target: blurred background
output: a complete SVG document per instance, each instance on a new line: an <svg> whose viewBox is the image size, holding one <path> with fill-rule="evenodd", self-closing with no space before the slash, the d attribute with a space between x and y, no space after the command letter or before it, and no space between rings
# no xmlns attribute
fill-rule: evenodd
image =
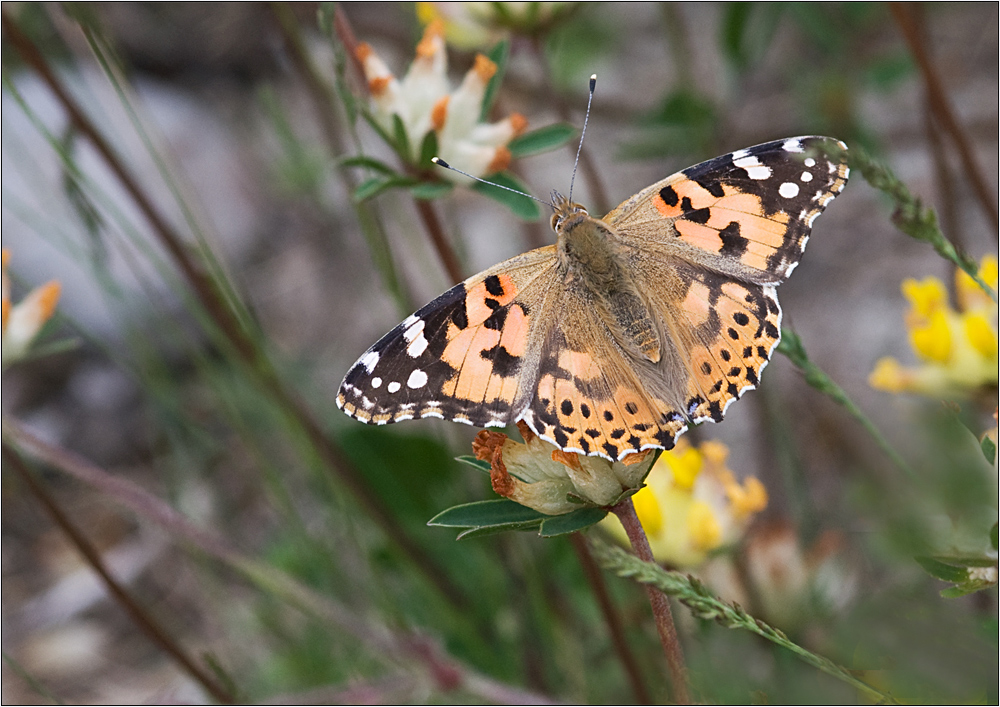
<svg viewBox="0 0 1000 707"><path fill-rule="evenodd" d="M485 122L522 114L529 130L582 123L589 75L599 75L575 197L598 214L675 171L735 149L793 135L828 134L883 161L938 218L944 236L977 262L997 252L999 7L994 3L452 3L282 4L281 3L3 3L2 227L4 255L3 698L4 703L198 703L208 701L352 703L506 701L641 702L667 699L663 661L643 588L608 574L602 580L629 649L621 648L576 540L513 533L455 542L455 531L425 525L448 506L494 497L487 477L452 458L469 453L474 429L433 419L371 429L345 417L334 405L339 381L361 353L408 314L461 278L554 239L547 218L429 170L413 144L407 164L368 96L353 50L364 41L402 80L430 19L443 22L450 86L456 88L480 51L499 63ZM996 558L997 474L978 439L997 427L996 306L985 303L986 339L962 338L976 306L951 263L893 226L896 204L854 171L846 190L817 221L803 261L779 292L785 319L808 353L882 432L878 439L781 355L768 366L761 387L730 409L724 422L689 432L690 443L721 442L735 480L758 479L768 499L700 555L657 559L700 577L717 593L902 701L997 702ZM857 702L862 694L755 636L696 618L675 605L695 699L707 703ZM512 142L508 177L540 197L569 187L577 136L541 132L541 151ZM24 356L14 356L14 307L52 279L62 291L54 314ZM993 588L951 598L916 557L971 558L993 571ZM135 485L182 515L168 522L126 491L66 473L85 463ZM59 506L135 606L111 595L42 498ZM929 299L949 317L953 357L920 343ZM194 528L221 538L240 561L199 546ZM294 585L323 600L327 612L305 609ZM38 463L40 444L78 456ZM734 511L723 504L712 511L724 527Z"/></svg>

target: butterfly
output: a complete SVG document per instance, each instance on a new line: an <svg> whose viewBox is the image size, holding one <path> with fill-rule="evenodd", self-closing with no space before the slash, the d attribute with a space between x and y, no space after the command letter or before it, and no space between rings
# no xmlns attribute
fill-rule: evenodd
<svg viewBox="0 0 1000 707"><path fill-rule="evenodd" d="M565 451L617 460L650 448L670 449L691 423L720 422L731 404L756 385L780 338L781 312L775 290L798 265L816 218L843 189L849 174L842 141L814 136L779 140L736 151L680 171L630 197L602 219L594 218L581 206L554 192L551 224L558 242L511 258L456 285L414 313L374 344L346 374L337 398L339 408L364 423L384 424L413 418L436 417L482 427L503 426L523 420L534 433Z"/></svg>

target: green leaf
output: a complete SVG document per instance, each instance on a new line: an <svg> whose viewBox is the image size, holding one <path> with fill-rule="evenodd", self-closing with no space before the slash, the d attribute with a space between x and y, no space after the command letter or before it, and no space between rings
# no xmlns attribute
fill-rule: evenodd
<svg viewBox="0 0 1000 707"><path fill-rule="evenodd" d="M528 523L538 524L541 520L549 517L535 510L528 508L508 499L496 499L465 504L453 507L441 512L428 521L428 525L435 526L470 528L490 527L504 525Z"/></svg>
<svg viewBox="0 0 1000 707"><path fill-rule="evenodd" d="M488 58L496 64L497 69L487 85L484 95L481 108L480 121L487 121L506 71L510 50L510 40L504 39L494 46L487 54Z"/></svg>
<svg viewBox="0 0 1000 707"><path fill-rule="evenodd" d="M455 460L473 467L488 474L492 471L491 464L483 460L480 460L470 455L463 455L455 458L457 459Z"/></svg>
<svg viewBox="0 0 1000 707"><path fill-rule="evenodd" d="M471 188L476 191L499 202L508 208L520 219L530 221L539 219L541 214L537 202L526 196L521 195L477 181ZM523 192L527 191L526 187L507 172L490 175L487 179L493 183Z"/></svg>
<svg viewBox="0 0 1000 707"><path fill-rule="evenodd" d="M421 144L418 166L423 169L431 169L434 165L431 158L438 156L438 146L437 135L432 129L424 137Z"/></svg>
<svg viewBox="0 0 1000 707"><path fill-rule="evenodd" d="M430 200L440 198L450 193L454 187L453 184L445 182L422 182L409 188L410 193L414 198L426 200Z"/></svg>
<svg viewBox="0 0 1000 707"><path fill-rule="evenodd" d="M923 556L914 558L926 571L934 577L941 580L958 584L966 582L969 578L967 569L947 564L935 558Z"/></svg>
<svg viewBox="0 0 1000 707"><path fill-rule="evenodd" d="M943 598L958 598L994 586L994 583L981 580L974 580L959 584L954 587L950 587L941 591L940 594Z"/></svg>
<svg viewBox="0 0 1000 707"><path fill-rule="evenodd" d="M998 538L998 523L994 523L991 529L990 533L990 537L991 545L994 551L1000 550L1000 538Z"/></svg>
<svg viewBox="0 0 1000 707"><path fill-rule="evenodd" d="M361 202L370 199L386 190L393 188L406 187L410 187L419 184L417 180L408 177L398 176L383 177L379 176L368 179L361 183L355 190L353 195L354 201Z"/></svg>
<svg viewBox="0 0 1000 707"><path fill-rule="evenodd" d="M339 160L339 165L343 167L364 167L387 175L396 174L396 172L392 167L377 159L365 156L354 156Z"/></svg>
<svg viewBox="0 0 1000 707"><path fill-rule="evenodd" d="M991 465L995 463L997 458L997 447L993 440L987 436L981 440L980 445L982 451L986 459Z"/></svg>
<svg viewBox="0 0 1000 707"><path fill-rule="evenodd" d="M545 518L541 523L540 532L541 537L550 537L567 534L579 531L598 523L608 514L603 508L585 507L567 514Z"/></svg>
<svg viewBox="0 0 1000 707"><path fill-rule="evenodd" d="M408 163L412 160L412 155L409 140L404 123L398 114L392 114L393 138L393 143L398 154Z"/></svg>
<svg viewBox="0 0 1000 707"><path fill-rule="evenodd" d="M547 152L564 145L576 136L577 132L575 127L567 123L555 123L523 134L511 140L507 147L513 157L520 157Z"/></svg>
<svg viewBox="0 0 1000 707"><path fill-rule="evenodd" d="M505 532L516 531L521 532L535 530L537 529L540 521L527 521L523 523L516 523L504 524L493 526L487 526L465 530L456 536L457 540L471 539Z"/></svg>

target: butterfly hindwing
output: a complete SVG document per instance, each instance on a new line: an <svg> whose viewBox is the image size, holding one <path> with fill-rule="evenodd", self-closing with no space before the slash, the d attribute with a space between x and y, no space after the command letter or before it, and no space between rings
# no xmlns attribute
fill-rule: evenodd
<svg viewBox="0 0 1000 707"><path fill-rule="evenodd" d="M651 393L644 381L659 379L663 373L650 363L637 361L617 341L615 334L600 317L594 316L594 305L581 293L570 286L559 293L560 306L541 349L534 398L522 416L535 433L566 451L602 456L617 462L630 453L654 447L672 449L675 437L686 429L685 417L674 404ZM670 376L680 369L669 365L664 367Z"/></svg>

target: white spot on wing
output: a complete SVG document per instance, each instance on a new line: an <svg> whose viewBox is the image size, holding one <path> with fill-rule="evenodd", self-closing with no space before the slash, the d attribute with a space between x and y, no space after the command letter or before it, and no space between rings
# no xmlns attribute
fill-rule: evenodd
<svg viewBox="0 0 1000 707"><path fill-rule="evenodd" d="M804 164L805 166L810 168L814 166L815 166L816 162L814 158L809 157L804 160Z"/></svg>
<svg viewBox="0 0 1000 707"><path fill-rule="evenodd" d="M734 166L744 169L747 173L749 178L756 180L762 180L767 179L771 176L772 172L770 168L760 163L757 157L751 155L742 157L733 160Z"/></svg>
<svg viewBox="0 0 1000 707"><path fill-rule="evenodd" d="M785 198L793 198L797 196L799 192L799 188L798 185L790 182L784 182L779 188L779 194Z"/></svg>
<svg viewBox="0 0 1000 707"><path fill-rule="evenodd" d="M400 383L396 381L393 381L388 384L387 389L389 393L393 393L398 392L401 387Z"/></svg>
<svg viewBox="0 0 1000 707"><path fill-rule="evenodd" d="M802 173L801 178L800 176L801 181L808 183L808 182L812 181L813 177L811 173L807 171Z"/></svg>
<svg viewBox="0 0 1000 707"><path fill-rule="evenodd" d="M383 382L381 378L379 377L374 377L371 381L371 386L374 388L379 388Z"/></svg>
<svg viewBox="0 0 1000 707"><path fill-rule="evenodd" d="M428 348L428 342L422 333L407 346L407 354L412 358L417 358Z"/></svg>
<svg viewBox="0 0 1000 707"><path fill-rule="evenodd" d="M422 388L428 382L428 377L426 373L419 369L415 369L410 375L407 381L407 386L412 389Z"/></svg>
<svg viewBox="0 0 1000 707"><path fill-rule="evenodd" d="M378 362L381 355L376 351L369 351L360 359L359 363L364 366L368 374L371 374Z"/></svg>
<svg viewBox="0 0 1000 707"><path fill-rule="evenodd" d="M731 157L734 163L738 160L747 156L751 153L746 149L741 149L731 153Z"/></svg>
<svg viewBox="0 0 1000 707"><path fill-rule="evenodd" d="M803 152L804 150L801 140L797 139L786 140L783 144L783 149L788 152Z"/></svg>
<svg viewBox="0 0 1000 707"><path fill-rule="evenodd" d="M406 329L403 333L403 336L406 341L411 342L419 335L421 334L424 328L424 321L411 315L406 321L414 320Z"/></svg>

